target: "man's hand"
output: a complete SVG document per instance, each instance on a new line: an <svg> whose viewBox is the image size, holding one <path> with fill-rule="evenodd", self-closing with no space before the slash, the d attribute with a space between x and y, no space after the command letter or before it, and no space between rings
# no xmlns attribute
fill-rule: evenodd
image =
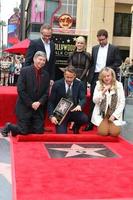
<svg viewBox="0 0 133 200"><path fill-rule="evenodd" d="M82 111L81 107L82 106L78 105L73 109L72 108L71 112L78 111Z"/></svg>
<svg viewBox="0 0 133 200"><path fill-rule="evenodd" d="M55 118L57 117L52 116L50 119L53 124L57 125L58 123L57 119Z"/></svg>
<svg viewBox="0 0 133 200"><path fill-rule="evenodd" d="M39 108L40 104L40 102L38 101L33 103L32 102L32 107L35 111L36 110Z"/></svg>

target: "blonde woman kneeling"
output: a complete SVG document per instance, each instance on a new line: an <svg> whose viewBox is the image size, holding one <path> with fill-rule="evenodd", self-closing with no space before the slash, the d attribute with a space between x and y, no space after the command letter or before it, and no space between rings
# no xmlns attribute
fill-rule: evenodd
<svg viewBox="0 0 133 200"><path fill-rule="evenodd" d="M98 80L95 88L93 97L93 101L95 104L94 111L93 109L92 120L91 118L92 123L98 127L98 133L105 136L109 135L113 136L117 136L119 135L121 130L120 126L123 125L122 116L123 116L123 112L125 105L125 97L123 88L122 83L116 80L115 72L111 68L107 67L103 68L105 69L102 69L99 75L99 82Z"/></svg>

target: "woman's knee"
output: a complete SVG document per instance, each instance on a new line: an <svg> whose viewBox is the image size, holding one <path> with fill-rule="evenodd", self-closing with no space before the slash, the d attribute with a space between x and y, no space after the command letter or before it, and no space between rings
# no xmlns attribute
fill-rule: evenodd
<svg viewBox="0 0 133 200"><path fill-rule="evenodd" d="M108 120L106 118L104 119L103 120L99 126L98 129L98 134L105 136L109 135L109 127Z"/></svg>
<svg viewBox="0 0 133 200"><path fill-rule="evenodd" d="M109 130L110 135L116 137L119 135L120 135L121 128L120 127L113 124L111 124Z"/></svg>
<svg viewBox="0 0 133 200"><path fill-rule="evenodd" d="M116 130L118 131L110 131L110 135L116 137L120 135L120 130Z"/></svg>
<svg viewBox="0 0 133 200"><path fill-rule="evenodd" d="M109 130L106 128L102 128L98 127L98 134L104 136L105 136L109 135Z"/></svg>

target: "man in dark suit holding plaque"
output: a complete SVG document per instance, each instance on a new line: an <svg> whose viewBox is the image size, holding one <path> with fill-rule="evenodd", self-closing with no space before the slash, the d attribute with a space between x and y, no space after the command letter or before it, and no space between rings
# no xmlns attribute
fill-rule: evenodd
<svg viewBox="0 0 133 200"><path fill-rule="evenodd" d="M76 79L76 72L74 67L70 66L68 67L66 67L64 73L64 78L59 80L55 82L52 88L50 97L49 98L48 107L48 111L49 117L52 123L56 125L56 132L59 133L67 133L67 126L70 121L73 121L74 123L73 132L75 133L79 133L80 126L86 123L87 123L88 119L87 115L81 111L86 102L85 89L83 84L81 80ZM54 111L56 107L60 101L62 97L72 102L73 103L73 107L71 109L64 118L63 122L59 125L58 123L59 123L57 116L54 115Z"/></svg>

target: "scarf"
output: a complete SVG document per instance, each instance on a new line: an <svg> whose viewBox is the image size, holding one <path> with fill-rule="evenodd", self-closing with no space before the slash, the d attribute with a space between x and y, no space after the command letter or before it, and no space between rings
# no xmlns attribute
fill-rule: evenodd
<svg viewBox="0 0 133 200"><path fill-rule="evenodd" d="M117 92L111 96L111 103L108 107L107 112L108 110L108 116L110 117L112 115L116 108L118 97ZM105 112L107 101L107 99L106 94L100 105L100 116L101 114L104 118L106 114Z"/></svg>

